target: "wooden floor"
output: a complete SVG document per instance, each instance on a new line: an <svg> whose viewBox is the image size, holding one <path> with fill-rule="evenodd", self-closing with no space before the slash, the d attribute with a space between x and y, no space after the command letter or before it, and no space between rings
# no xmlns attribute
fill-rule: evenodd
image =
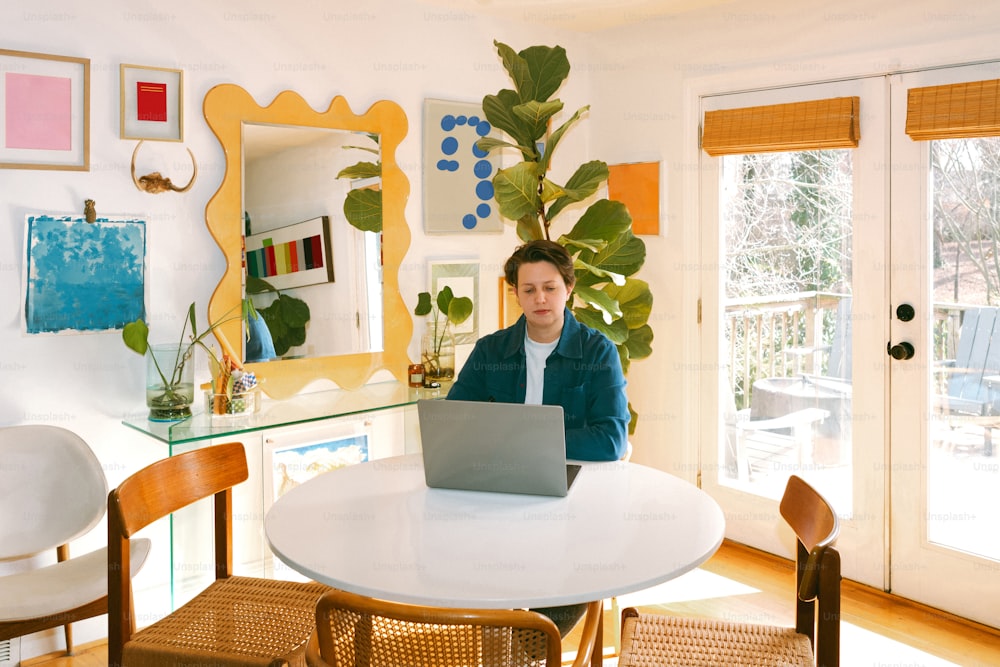
<svg viewBox="0 0 1000 667"><path fill-rule="evenodd" d="M1000 631L913 603L846 580L842 588L842 667L893 665L920 667L959 665L963 667L1000 666ZM702 568L657 588L622 597L618 604L663 612L717 617L735 621L793 625L792 601L794 576L793 564L755 550L727 542ZM99 642L78 648L76 657L44 656L24 661L23 665L54 667L107 667L106 643ZM608 604L605 615L605 645L606 665L614 665L614 644L612 634L616 626L612 609ZM567 638L567 649L572 649L573 634Z"/></svg>

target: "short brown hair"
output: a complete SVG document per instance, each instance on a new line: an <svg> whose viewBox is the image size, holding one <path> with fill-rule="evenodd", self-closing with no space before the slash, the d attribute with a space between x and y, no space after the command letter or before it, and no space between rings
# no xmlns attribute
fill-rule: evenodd
<svg viewBox="0 0 1000 667"><path fill-rule="evenodd" d="M558 243L544 239L531 241L517 248L510 258L506 261L504 269L506 281L512 286L517 287L518 273L520 266L527 263L534 263L545 261L554 265L561 275L567 287L572 288L575 283L575 275L572 258L564 247Z"/></svg>

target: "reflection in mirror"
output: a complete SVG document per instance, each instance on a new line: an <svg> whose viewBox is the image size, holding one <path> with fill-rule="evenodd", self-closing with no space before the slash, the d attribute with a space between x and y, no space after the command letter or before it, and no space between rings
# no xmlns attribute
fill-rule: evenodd
<svg viewBox="0 0 1000 667"><path fill-rule="evenodd" d="M310 317L302 343L289 336L290 347L283 337L284 325L274 322L276 293L248 294L256 309L263 311L275 337L276 355L284 359L379 351L383 349L380 234L362 231L347 222L342 208L352 186L379 187L379 182L354 183L337 177L342 169L358 162L356 146L365 135L340 130L243 123L244 202L248 275L264 280L283 294L303 300L308 306ZM306 222L326 218L330 229L314 229ZM263 361L250 357L247 351L246 361Z"/></svg>
<svg viewBox="0 0 1000 667"><path fill-rule="evenodd" d="M398 287L398 270L411 236L403 214L410 184L395 162L395 151L407 131L406 117L401 108L392 102L378 101L364 113L356 116L342 97L335 97L326 111L315 111L297 94L286 90L263 108L241 87L225 83L210 90L202 103L206 120L226 154L226 170L221 185L206 207L206 224L226 258L226 269L209 303L208 314L211 321L239 306L244 295L244 211L250 215L251 235L279 233L278 229L329 217L334 282L278 289L309 301L310 317L304 342L287 352L297 358L246 364L256 374L265 393L274 398L288 398L317 380L331 380L338 388L358 388L381 371L403 382L409 361L407 351L413 324ZM322 159L310 154L317 139L326 144L350 137L356 145L358 133L378 136L381 164L382 234L354 232L345 221L342 207L347 187L360 185L336 177L340 167L358 162L358 152L337 147L344 155L326 170ZM286 136L294 133L305 142L298 156L284 156L283 187L275 184L280 166L250 166L258 149L249 143L267 128ZM351 349L341 348L331 332L318 333L320 320L357 320L367 308L366 327L353 326ZM240 321L218 327L215 334L226 353L243 358L245 335ZM335 310L338 297L314 298L313 294L342 287L356 302L351 310ZM304 194L309 180L322 183L321 195ZM263 307L272 296L252 294L255 307ZM309 205L306 198L324 200L322 210ZM362 258L381 256L381 281L377 259L369 263ZM244 131L250 137L244 162ZM272 173L270 177L253 175L258 170ZM323 130L317 134L307 131L311 128Z"/></svg>

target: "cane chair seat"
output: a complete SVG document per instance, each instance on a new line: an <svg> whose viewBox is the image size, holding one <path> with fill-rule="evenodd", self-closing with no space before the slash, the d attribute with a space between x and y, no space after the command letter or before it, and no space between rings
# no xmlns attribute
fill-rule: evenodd
<svg viewBox="0 0 1000 667"><path fill-rule="evenodd" d="M315 626L316 601L329 587L313 582L294 582L232 575L232 486L246 480L248 472L244 449L240 442L202 448L160 460L130 476L109 495L109 666L150 667L166 665L263 666L305 665L305 645ZM141 528L197 500L213 496L215 500L215 580L183 606L145 628L136 631L130 577L117 575L119 564L128 556L132 535Z"/></svg>
<svg viewBox="0 0 1000 667"><path fill-rule="evenodd" d="M789 479L779 507L780 513L796 535L796 568L795 627L737 623L706 618L692 618L640 612L633 607L622 611L621 648L618 667L642 667L682 665L689 667L789 667L804 666L837 667L839 663L840 585L841 579L840 556L834 544L839 534L839 522L833 507L804 480L792 474Z"/></svg>

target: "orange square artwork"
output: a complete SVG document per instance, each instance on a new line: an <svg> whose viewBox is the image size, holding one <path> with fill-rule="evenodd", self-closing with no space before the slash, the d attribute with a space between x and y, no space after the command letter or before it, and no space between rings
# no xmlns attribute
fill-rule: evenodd
<svg viewBox="0 0 1000 667"><path fill-rule="evenodd" d="M609 165L608 188L608 199L623 202L628 209L633 221L633 233L647 235L659 235L659 162Z"/></svg>

